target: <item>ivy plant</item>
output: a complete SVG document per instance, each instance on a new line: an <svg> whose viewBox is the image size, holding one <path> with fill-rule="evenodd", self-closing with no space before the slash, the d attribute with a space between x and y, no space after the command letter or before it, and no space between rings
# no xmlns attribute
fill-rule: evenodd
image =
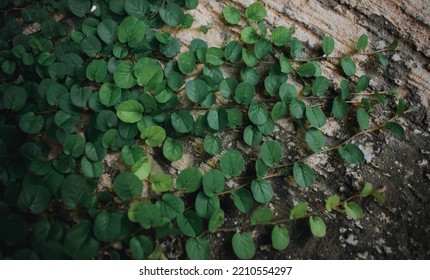
<svg viewBox="0 0 430 280"><path fill-rule="evenodd" d="M328 35L321 38L319 55L306 55L307 45L294 36L294 26L269 26L265 19L268 13L263 3L255 2L244 9L231 5L223 7L222 18L227 26L239 25L241 33L219 46L209 47L203 38L194 38L186 49L175 35L176 31L192 27L193 19L189 10L198 8L198 0L150 1L131 0L90 2L85 0L18 1L6 0L1 2L0 69L0 254L1 258L62 259L105 259L107 250L111 259L160 259L166 257L162 242L176 236L184 249L180 257L192 259L210 259L214 257L210 234L222 234L237 257L241 259L253 259L259 247L252 231L256 227L263 228L270 234L273 250L288 250L290 235L288 229L295 220L307 219L310 233L321 239L327 234L326 213L334 211L350 219L359 219L366 214L359 201L372 197L384 202L383 191L367 183L349 198L336 193L328 197L323 208L303 201L285 207L285 217L275 216L270 205L279 188L276 177L292 178L284 187L309 188L319 179L308 159L314 155L328 153L343 159L346 164L362 165L366 156L354 140L365 134L388 132L399 138L406 133L397 120L410 111L403 100L398 100L396 111L383 117L375 112L392 108L396 101L392 90L379 91L371 85L369 75L356 76L360 65L356 55L365 56L384 67L388 64L387 53L400 50L396 41L382 49L371 52L368 38L364 33L359 37L352 53L335 57L336 40ZM203 164L183 167L176 172L158 168L155 160L167 164L181 160L188 151L190 140L202 145ZM305 146L292 153L286 143L274 136L281 120L294 126L295 135ZM352 134L341 139L324 134L324 127L334 119L347 126ZM330 80L323 70L323 59L337 63L341 81ZM240 214L249 221L237 227L231 223L232 216ZM40 31L22 33L25 26L35 23L40 24ZM237 70L230 76L225 76L225 66ZM231 145L231 137L236 137L241 145ZM230 203L234 210L222 208ZM62 15L54 21L51 14ZM198 28L206 33L209 26Z"/></svg>

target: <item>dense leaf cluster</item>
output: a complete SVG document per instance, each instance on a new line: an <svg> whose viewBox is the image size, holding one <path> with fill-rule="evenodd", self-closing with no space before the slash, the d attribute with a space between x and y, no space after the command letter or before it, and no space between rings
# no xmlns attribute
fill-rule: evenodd
<svg viewBox="0 0 430 280"><path fill-rule="evenodd" d="M39 1L10 0L1 2L0 62L1 66L0 85L0 258L84 259L103 258L106 251L114 258L156 259L164 257L160 241L175 235L181 236L189 259L210 259L212 255L207 236L211 233L230 230L222 228L226 218L221 200L232 200L238 211L249 214L249 224L232 236L232 249L240 259L252 258L256 251L253 237L248 228L263 224L271 227L272 248L283 251L289 244L288 220L308 218L311 232L316 237L326 236L326 226L321 215L310 211L304 202L295 205L286 219L275 220L269 204L274 195L270 177L292 176L300 188L310 187L316 179L312 167L304 161L308 155L336 150L349 164L361 164L364 159L363 151L349 139L335 147L327 147L326 137L322 131L329 118L344 119L352 116L360 134L383 128L398 136L404 135L402 127L392 120L372 128L370 114L378 104L387 105L390 100L386 92L375 92L352 104L356 97L369 89L369 76L355 77L357 69L353 54L341 58L339 64L344 78L338 86L324 75L318 59L326 59L334 50L335 40L328 36L322 39L322 56L316 59L305 59L304 44L294 36L294 29L280 26L270 30L264 20L267 14L264 5L258 2L241 11L230 5L225 6L223 13L226 24L241 25L240 40L230 40L222 47L209 47L205 41L197 38L192 41L187 52L180 53L182 43L167 30L192 27L193 19L187 10L197 8L198 0L107 0L94 3L84 0ZM181 136L202 137L204 151L211 156L219 156L218 166L204 172L194 165L182 170L176 177L154 170L148 151L159 146L166 161L180 160L185 152ZM309 154L293 162L286 160L282 143L270 139L278 120L288 119L304 133ZM258 151L254 172L245 171L255 177L238 187L226 189L227 180L243 181L246 157L234 147L227 150L221 135L235 129L241 131L244 143ZM337 210L356 220L364 214L354 199L371 195L383 200L381 192L367 184L359 196L341 201L338 196L329 196L324 211ZM105 156L116 151L127 170L112 176L112 184L104 187L99 179L107 172ZM363 34L358 41L356 53L373 56L384 66L387 61L384 52L398 49L395 43L380 51L365 54L369 38ZM221 68L226 64L236 65L238 76L225 77ZM23 28L36 23L40 25L40 32L23 32ZM180 97L182 93L195 107L186 107ZM333 100L322 106L311 100ZM397 113L401 116L405 110L401 100Z"/></svg>

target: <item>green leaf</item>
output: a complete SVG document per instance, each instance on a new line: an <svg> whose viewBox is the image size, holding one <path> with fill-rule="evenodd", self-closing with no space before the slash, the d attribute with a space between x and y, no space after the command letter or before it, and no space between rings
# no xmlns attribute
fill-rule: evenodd
<svg viewBox="0 0 430 280"><path fill-rule="evenodd" d="M256 125L261 125L265 123L267 121L268 117L268 112L266 108L263 104L255 102L252 102L248 110L248 116L251 121L252 122Z"/></svg>
<svg viewBox="0 0 430 280"><path fill-rule="evenodd" d="M99 91L99 95L100 101L103 105L110 107L114 106L120 99L121 97L121 88L115 86L108 82L102 85Z"/></svg>
<svg viewBox="0 0 430 280"><path fill-rule="evenodd" d="M404 115L405 111L405 100L402 98L398 100L397 108L396 112L397 116L402 117Z"/></svg>
<svg viewBox="0 0 430 280"><path fill-rule="evenodd" d="M206 49L206 62L215 66L219 66L223 64L224 63L223 59L224 55L224 52L219 48L213 47Z"/></svg>
<svg viewBox="0 0 430 280"><path fill-rule="evenodd" d="M321 238L325 236L326 234L326 226L324 222L320 217L316 216L312 216L310 217L309 218L309 222L311 231L314 236L317 237Z"/></svg>
<svg viewBox="0 0 430 280"><path fill-rule="evenodd" d="M317 68L315 64L311 62L307 62L299 66L296 70L298 74L302 77L312 77L316 75L317 73Z"/></svg>
<svg viewBox="0 0 430 280"><path fill-rule="evenodd" d="M133 68L134 68L133 64L129 61L124 61L117 65L117 66L114 73L114 80L116 85L120 88L124 89L128 89L136 85L137 83L136 79L133 74Z"/></svg>
<svg viewBox="0 0 430 280"><path fill-rule="evenodd" d="M166 133L163 127L157 126L150 126L142 131L140 136L145 142L148 146L153 147L159 146L162 144L166 137Z"/></svg>
<svg viewBox="0 0 430 280"><path fill-rule="evenodd" d="M388 65L388 60L387 58L383 53L379 52L375 54L375 56L380 64L384 67Z"/></svg>
<svg viewBox="0 0 430 280"><path fill-rule="evenodd" d="M225 178L230 179L231 177L235 177L240 175L243 172L244 168L244 160L240 152L239 152L235 150L230 150L225 152L221 158L220 163L220 168L225 177Z"/></svg>
<svg viewBox="0 0 430 280"><path fill-rule="evenodd" d="M177 132L182 133L186 133L191 132L194 126L194 120L193 116L187 111L185 110L181 110L177 113L173 113L171 116L171 122L173 127Z"/></svg>
<svg viewBox="0 0 430 280"><path fill-rule="evenodd" d="M326 77L322 76L318 76L314 81L312 85L312 93L317 96L322 96L326 93L329 88L329 81Z"/></svg>
<svg viewBox="0 0 430 280"><path fill-rule="evenodd" d="M392 134L400 138L402 138L404 135L404 130L402 126L398 123L394 122L387 122L384 126L385 129Z"/></svg>
<svg viewBox="0 0 430 280"><path fill-rule="evenodd" d="M157 173L152 175L151 174L149 181L151 185L152 190L156 192L166 192L170 190L172 188L173 184L173 178L169 175L161 173Z"/></svg>
<svg viewBox="0 0 430 280"><path fill-rule="evenodd" d="M338 149L339 154L344 158L344 160L351 164L358 164L365 160L363 153L358 146L348 143L344 148L340 146Z"/></svg>
<svg viewBox="0 0 430 280"><path fill-rule="evenodd" d="M208 241L202 237L198 237L196 238L189 238L186 243L186 248L187 256L188 256L190 260L211 260L212 258L212 254L209 245Z"/></svg>
<svg viewBox="0 0 430 280"><path fill-rule="evenodd" d="M349 77L354 75L356 72L356 65L354 61L349 57L347 57L341 59L341 65L343 72L344 70L345 75Z"/></svg>
<svg viewBox="0 0 430 280"><path fill-rule="evenodd" d="M100 177L103 173L104 170L104 166L102 161L93 162L91 161L86 157L82 157L80 165L81 165L81 172L88 178L96 178Z"/></svg>
<svg viewBox="0 0 430 280"><path fill-rule="evenodd" d="M197 0L185 0L185 7L188 9L193 9L197 8L199 1Z"/></svg>
<svg viewBox="0 0 430 280"><path fill-rule="evenodd" d="M22 190L18 197L17 204L19 208L24 209L28 209L34 214L39 214L43 213L48 206L51 198L50 191L46 187L38 185L32 185L27 187Z"/></svg>
<svg viewBox="0 0 430 280"><path fill-rule="evenodd" d="M295 100L297 101L297 90L295 86L291 84L287 83L285 83L281 85L279 89L279 94L282 101L283 102L290 103Z"/></svg>
<svg viewBox="0 0 430 280"><path fill-rule="evenodd" d="M245 128L243 135L244 142L248 145L252 147L258 146L263 138L263 137L262 133L259 131L257 127L250 125Z"/></svg>
<svg viewBox="0 0 430 280"><path fill-rule="evenodd" d="M286 249L288 246L290 242L290 238L288 229L284 227L276 226L275 226L272 231L271 235L272 245L275 249L280 251Z"/></svg>
<svg viewBox="0 0 430 280"><path fill-rule="evenodd" d="M208 94L208 90L207 85L204 81L199 79L195 79L190 81L186 83L185 91L187 96L192 102L197 103L201 103L207 98Z"/></svg>
<svg viewBox="0 0 430 280"><path fill-rule="evenodd" d="M355 94L356 93L359 93L365 90L366 90L369 85L370 81L369 77L365 75L361 75L363 76L360 76L354 89Z"/></svg>
<svg viewBox="0 0 430 280"><path fill-rule="evenodd" d="M303 202L300 202L291 209L289 217L291 220L295 219L299 219L304 217L308 209L308 208L307 204Z"/></svg>
<svg viewBox="0 0 430 280"><path fill-rule="evenodd" d="M247 82L241 82L237 87L235 91L235 95L234 97L237 103L240 104L246 105L250 104L254 97L255 93L255 87L251 84Z"/></svg>
<svg viewBox="0 0 430 280"><path fill-rule="evenodd" d="M140 204L137 210L137 219L142 228L147 229L153 228L158 226L161 222L161 213L158 207L157 207L153 204L149 202L142 202L144 203Z"/></svg>
<svg viewBox="0 0 430 280"><path fill-rule="evenodd" d="M335 208L336 208L340 201L339 196L335 195L333 195L329 197L328 198L325 205L325 209L329 212L333 211L331 210Z"/></svg>
<svg viewBox="0 0 430 280"><path fill-rule="evenodd" d="M297 58L301 56L303 52L303 45L301 41L295 38L293 38L290 42L290 54L292 57Z"/></svg>
<svg viewBox="0 0 430 280"><path fill-rule="evenodd" d="M93 237L92 232L92 226L90 221L84 220L70 229L66 235L64 241L64 248L67 255L76 260L88 260L93 258L99 251L99 242Z"/></svg>
<svg viewBox="0 0 430 280"><path fill-rule="evenodd" d="M171 138L167 138L163 145L163 154L165 158L171 161L175 161L181 159L183 154L183 146L181 142L177 140L175 140Z"/></svg>
<svg viewBox="0 0 430 280"><path fill-rule="evenodd" d="M361 219L363 215L363 213L362 209L359 204L358 204L355 202L346 202L345 201L344 206L347 216L355 220Z"/></svg>
<svg viewBox="0 0 430 280"><path fill-rule="evenodd" d="M258 62L257 58L253 52L247 52L246 48L242 48L242 59L248 67L254 67L257 63Z"/></svg>
<svg viewBox="0 0 430 280"><path fill-rule="evenodd" d="M264 83L266 91L270 94L269 95L273 96L277 95L277 94L282 83L281 77L277 75L270 75L265 78Z"/></svg>
<svg viewBox="0 0 430 280"><path fill-rule="evenodd" d="M233 77L228 77L220 83L219 88L220 91L222 96L227 99L232 99L234 95L236 89L238 85L238 84L237 80Z"/></svg>
<svg viewBox="0 0 430 280"><path fill-rule="evenodd" d="M87 56L91 57L95 57L102 49L102 47L100 41L94 36L90 36L81 41L81 46L82 50Z"/></svg>
<svg viewBox="0 0 430 280"><path fill-rule="evenodd" d="M216 131L224 130L227 126L228 118L227 111L223 108L219 108L217 109L213 108L208 111L207 116L207 120L208 126L212 129Z"/></svg>
<svg viewBox="0 0 430 280"><path fill-rule="evenodd" d="M267 203L272 199L273 195L273 190L271 185L267 180L261 179L257 179L259 180L253 180L251 184L251 188L254 199L258 202L263 204Z"/></svg>
<svg viewBox="0 0 430 280"><path fill-rule="evenodd" d="M254 211L251 217L251 224L254 225L261 224L265 224L269 223L272 218L273 218L273 214L271 209L266 207L260 207L256 210Z"/></svg>
<svg viewBox="0 0 430 280"><path fill-rule="evenodd" d="M63 182L61 192L61 196L63 201L65 205L71 208L76 208L82 206L87 202L89 195L89 189L87 183L84 178L76 174L70 174Z"/></svg>
<svg viewBox="0 0 430 280"><path fill-rule="evenodd" d="M83 108L87 107L88 101L90 97L92 94L91 88L87 87L82 88L76 85L73 85L71 89L70 96L71 103L75 106L82 108ZM103 75L103 72L99 74Z"/></svg>
<svg viewBox="0 0 430 280"><path fill-rule="evenodd" d="M312 185L315 180L315 176L313 171L311 167L306 164L302 163L295 163L293 167L293 175L295 180L300 187L307 187L311 185Z"/></svg>
<svg viewBox="0 0 430 280"><path fill-rule="evenodd" d="M179 189L185 188L188 192L194 192L198 190L202 184L202 179L203 177L199 169L192 167L182 170L181 172L178 176L176 182L176 187Z"/></svg>
<svg viewBox="0 0 430 280"><path fill-rule="evenodd" d="M237 256L241 259L251 259L255 254L255 245L251 235L246 232L242 232L244 233L236 233L233 235L232 242L233 250Z"/></svg>
<svg viewBox="0 0 430 280"><path fill-rule="evenodd" d="M19 111L25 106L27 99L27 95L28 95L26 91L23 87L20 87L12 85L12 86L7 87L3 94L3 105L5 109L8 109L14 111Z"/></svg>
<svg viewBox="0 0 430 280"><path fill-rule="evenodd" d="M149 256L154 250L155 245L153 240L150 237L142 235L138 235L133 237L132 237L130 241L130 249L133 259L138 260L147 259Z"/></svg>
<svg viewBox="0 0 430 280"><path fill-rule="evenodd" d="M135 48L141 45L144 40L146 30L146 26L144 21L132 16L126 16L122 21L118 28L118 40L122 43L128 43L129 47Z"/></svg>
<svg viewBox="0 0 430 280"><path fill-rule="evenodd" d="M82 18L86 15L85 14L89 13L91 8L91 4L90 1L82 0L68 0L67 3L68 7L72 13L76 16L80 18Z"/></svg>
<svg viewBox="0 0 430 280"><path fill-rule="evenodd" d="M178 66L180 70L183 74L187 74L193 72L195 68L196 64L196 63L195 59L193 55L189 53L184 53L178 56Z"/></svg>
<svg viewBox="0 0 430 280"><path fill-rule="evenodd" d="M24 114L19 118L19 128L24 132L28 134L34 134L39 133L42 129L44 125L44 120L43 116L33 114L35 113L33 112L28 112Z"/></svg>
<svg viewBox="0 0 430 280"><path fill-rule="evenodd" d="M368 196L372 193L373 189L373 185L370 183L366 182L361 192L360 193L360 197L363 198L367 197Z"/></svg>
<svg viewBox="0 0 430 280"><path fill-rule="evenodd" d="M125 0L124 4L124 8L127 13L131 16L144 20L147 16L150 11L150 4L145 0Z"/></svg>
<svg viewBox="0 0 430 280"><path fill-rule="evenodd" d="M86 75L88 79L88 80L97 82L98 83L102 82L106 77L107 73L107 68L106 64L107 63L102 60L94 60L89 63L86 71Z"/></svg>
<svg viewBox="0 0 430 280"><path fill-rule="evenodd" d="M84 151L85 147L85 141L81 135L76 134L72 134L68 136L67 136L63 144L63 152L67 155L71 155L76 158L80 156Z"/></svg>
<svg viewBox="0 0 430 280"><path fill-rule="evenodd" d="M172 26L176 26L180 25L183 19L184 15L184 13L182 9L177 5L173 3L169 3L164 7L163 7L159 10L159 14L162 20L168 25Z"/></svg>
<svg viewBox="0 0 430 280"><path fill-rule="evenodd" d="M205 219L209 219L212 215L217 209L220 209L220 201L217 195L212 195L209 197L202 192L200 192L197 196L195 202L195 208L196 212L201 218Z"/></svg>
<svg viewBox="0 0 430 280"><path fill-rule="evenodd" d="M334 117L338 119L342 119L344 118L348 115L349 109L348 105L345 100L339 97L335 97L333 103L332 112Z"/></svg>
<svg viewBox="0 0 430 280"><path fill-rule="evenodd" d="M212 197L214 193L218 193L224 191L225 181L223 174L220 170L216 169L211 169L205 173L202 180L204 192L208 197Z"/></svg>
<svg viewBox="0 0 430 280"><path fill-rule="evenodd" d="M121 226L122 214L118 213L110 213L106 211L101 211L97 216L94 221L93 230L95 238L102 242L110 242L116 239L120 235L121 231Z"/></svg>
<svg viewBox="0 0 430 280"><path fill-rule="evenodd" d="M160 209L161 213L163 217L166 217L172 220L176 218L177 216L178 215L183 213L185 209L185 205L182 199L179 197L173 194L164 194L161 200L157 202L157 205Z"/></svg>
<svg viewBox="0 0 430 280"><path fill-rule="evenodd" d="M271 41L277 46L283 46L289 42L290 42L292 37L291 32L290 30L283 26L277 26L272 32L271 37Z"/></svg>
<svg viewBox="0 0 430 280"><path fill-rule="evenodd" d="M203 229L203 223L202 219L198 216L196 212L192 211L188 211L183 214L178 215L177 218L177 223L179 228L184 235L191 237L195 237L199 234L200 234Z"/></svg>
<svg viewBox="0 0 430 280"><path fill-rule="evenodd" d="M231 24L238 24L241 18L241 16L240 11L236 9L230 5L228 5L224 7L223 11L223 15L226 21Z"/></svg>
<svg viewBox="0 0 430 280"><path fill-rule="evenodd" d="M322 108L314 107L315 108L310 107L306 107L306 116L311 125L318 128L323 127L326 123L326 117L321 109Z"/></svg>
<svg viewBox="0 0 430 280"><path fill-rule="evenodd" d="M241 38L244 43L249 44L253 44L259 40L260 38L260 37L255 29L255 28L248 26L244 28L243 28L241 32Z"/></svg>
<svg viewBox="0 0 430 280"><path fill-rule="evenodd" d="M286 104L283 102L277 102L272 109L271 114L271 116L274 121L282 119L287 115L287 111L288 111Z"/></svg>
<svg viewBox="0 0 430 280"><path fill-rule="evenodd" d="M139 121L143 118L143 114L144 108L142 104L134 100L129 100L122 102L117 108L117 115L120 120L126 123L135 123Z"/></svg>
<svg viewBox="0 0 430 280"><path fill-rule="evenodd" d="M224 223L225 218L225 214L223 210L222 209L218 209L216 210L215 210L210 218L208 227L209 231L209 232L213 233L216 232L217 228L223 225Z"/></svg>
<svg viewBox="0 0 430 280"><path fill-rule="evenodd" d="M121 151L121 157L126 164L130 166L134 165L134 164L140 160L145 156L145 152L144 151L140 146L136 145L132 145L131 147L127 146L124 146ZM101 159L97 156L96 157L96 161L97 160ZM87 152L87 156L88 158L88 154Z"/></svg>
<svg viewBox="0 0 430 280"><path fill-rule="evenodd" d="M359 38L358 40L357 47L357 51L362 52L364 52L368 44L368 36L366 34L362 34Z"/></svg>
<svg viewBox="0 0 430 280"><path fill-rule="evenodd" d="M118 30L118 24L112 19L111 18L107 18L98 24L97 28L97 32L101 40L105 43L109 45L113 44L117 38Z"/></svg>
<svg viewBox="0 0 430 280"><path fill-rule="evenodd" d="M243 119L241 111L237 108L233 108L229 110L228 111L228 121L229 125L231 128L235 128L237 125L241 124Z"/></svg>
<svg viewBox="0 0 430 280"><path fill-rule="evenodd" d="M334 45L335 43L333 38L329 36L325 36L323 40L323 51L325 55L329 55L329 54L333 53L334 49Z"/></svg>
<svg viewBox="0 0 430 280"><path fill-rule="evenodd" d="M151 164L146 156L143 156L133 164L131 170L132 173L140 179L138 180L143 180L147 178L148 177L150 173L152 168Z"/></svg>
<svg viewBox="0 0 430 280"><path fill-rule="evenodd" d="M233 199L233 201L238 210L242 212L242 213L246 213L250 211L253 208L254 202L251 192L247 189L241 188L242 189L234 190L232 191L231 195Z"/></svg>
<svg viewBox="0 0 430 280"><path fill-rule="evenodd" d="M262 3L258 2L251 4L247 9L246 8L245 15L248 20L256 22L262 20L266 17L267 13L266 9L265 8Z"/></svg>
<svg viewBox="0 0 430 280"><path fill-rule="evenodd" d="M137 79L137 84L141 86L144 86L146 91L152 91L156 89L162 82L164 76L162 68L158 65L150 65L152 64L142 66L138 63L134 69L134 73Z"/></svg>
<svg viewBox="0 0 430 280"><path fill-rule="evenodd" d="M312 128L309 128L306 134L305 138L308 145L311 149L313 152L318 153L320 152L321 148L325 146L326 143L325 138L321 131L316 128L310 127Z"/></svg>
<svg viewBox="0 0 430 280"><path fill-rule="evenodd" d="M222 148L222 144L221 139L219 136L215 136L211 134L207 134L204 139L203 144L204 150L208 153L212 155L216 155L220 153Z"/></svg>
<svg viewBox="0 0 430 280"><path fill-rule="evenodd" d="M369 115L365 109L363 108L359 108L357 111L357 120L359 124L360 130L364 131L365 130L369 128L369 124L370 120Z"/></svg>
<svg viewBox="0 0 430 280"><path fill-rule="evenodd" d="M263 143L261 147L261 156L263 161L266 165L270 167L277 163L281 160L282 156L282 150L281 146L278 142L270 140Z"/></svg>
<svg viewBox="0 0 430 280"><path fill-rule="evenodd" d="M267 58L270 54L272 50L272 46L271 43L263 39L259 39L256 43L254 47L254 52L255 56L259 59L263 59Z"/></svg>
<svg viewBox="0 0 430 280"><path fill-rule="evenodd" d="M134 174L129 172L123 172L118 175L115 179L113 185L113 187L116 193L121 200L126 201L130 200L132 197L136 198L140 196L143 188L142 183L138 177Z"/></svg>

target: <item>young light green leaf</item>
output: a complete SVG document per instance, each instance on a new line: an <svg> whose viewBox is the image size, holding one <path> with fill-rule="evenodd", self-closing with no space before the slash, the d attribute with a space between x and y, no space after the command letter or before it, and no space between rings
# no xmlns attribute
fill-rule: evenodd
<svg viewBox="0 0 430 280"><path fill-rule="evenodd" d="M271 36L271 40L275 45L276 46L283 46L289 42L290 42L292 37L291 32L290 30L283 26L277 26L272 32Z"/></svg>
<svg viewBox="0 0 430 280"><path fill-rule="evenodd" d="M152 167L150 162L146 156L142 156L132 165L131 172L135 175L141 180L142 180L146 179L149 175L151 171Z"/></svg>
<svg viewBox="0 0 430 280"><path fill-rule="evenodd" d="M333 211L331 210L335 208L336 208L340 201L340 200L339 196L335 195L333 195L329 197L328 198L325 205L325 209L329 212Z"/></svg>
<svg viewBox="0 0 430 280"><path fill-rule="evenodd" d="M149 181L151 185L152 190L156 192L166 192L170 190L172 188L173 184L173 178L169 175L162 173L156 173L152 175L151 175L149 179Z"/></svg>
<svg viewBox="0 0 430 280"><path fill-rule="evenodd" d="M241 40L247 44L253 44L258 41L258 40L260 37L255 29L255 28L248 26L241 30Z"/></svg>
<svg viewBox="0 0 430 280"><path fill-rule="evenodd" d="M363 212L361 207L355 202L347 202L343 204L345 205L344 206L347 216L355 220L361 219L363 215Z"/></svg>
<svg viewBox="0 0 430 280"><path fill-rule="evenodd" d="M366 182L361 192L360 193L360 197L364 198L365 197L369 196L372 193L373 189L373 185L370 183Z"/></svg>
<svg viewBox="0 0 430 280"><path fill-rule="evenodd" d="M162 144L166 137L166 133L163 127L157 126L151 126L142 131L140 137L145 140L145 142L148 146L153 147L159 146Z"/></svg>
<svg viewBox="0 0 430 280"><path fill-rule="evenodd" d="M308 209L308 208L307 204L303 202L300 202L292 208L290 212L289 218L292 220L294 219L298 219L303 218L306 213Z"/></svg>
<svg viewBox="0 0 430 280"><path fill-rule="evenodd" d="M326 226L324 222L320 217L316 216L313 216L309 217L309 222L311 231L314 236L320 238L324 237L326 234Z"/></svg>

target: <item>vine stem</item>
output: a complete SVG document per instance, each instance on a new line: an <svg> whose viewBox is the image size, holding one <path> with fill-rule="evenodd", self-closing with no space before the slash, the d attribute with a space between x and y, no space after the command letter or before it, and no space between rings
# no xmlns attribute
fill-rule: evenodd
<svg viewBox="0 0 430 280"><path fill-rule="evenodd" d="M289 61L294 62L306 62L319 60L326 59L341 59L354 56L362 55L369 56L376 55L377 53L381 53L391 51L396 51L388 48L385 48L383 49L371 52L356 52L349 54L341 56L328 56L324 55L312 58L306 59L293 59Z"/></svg>

